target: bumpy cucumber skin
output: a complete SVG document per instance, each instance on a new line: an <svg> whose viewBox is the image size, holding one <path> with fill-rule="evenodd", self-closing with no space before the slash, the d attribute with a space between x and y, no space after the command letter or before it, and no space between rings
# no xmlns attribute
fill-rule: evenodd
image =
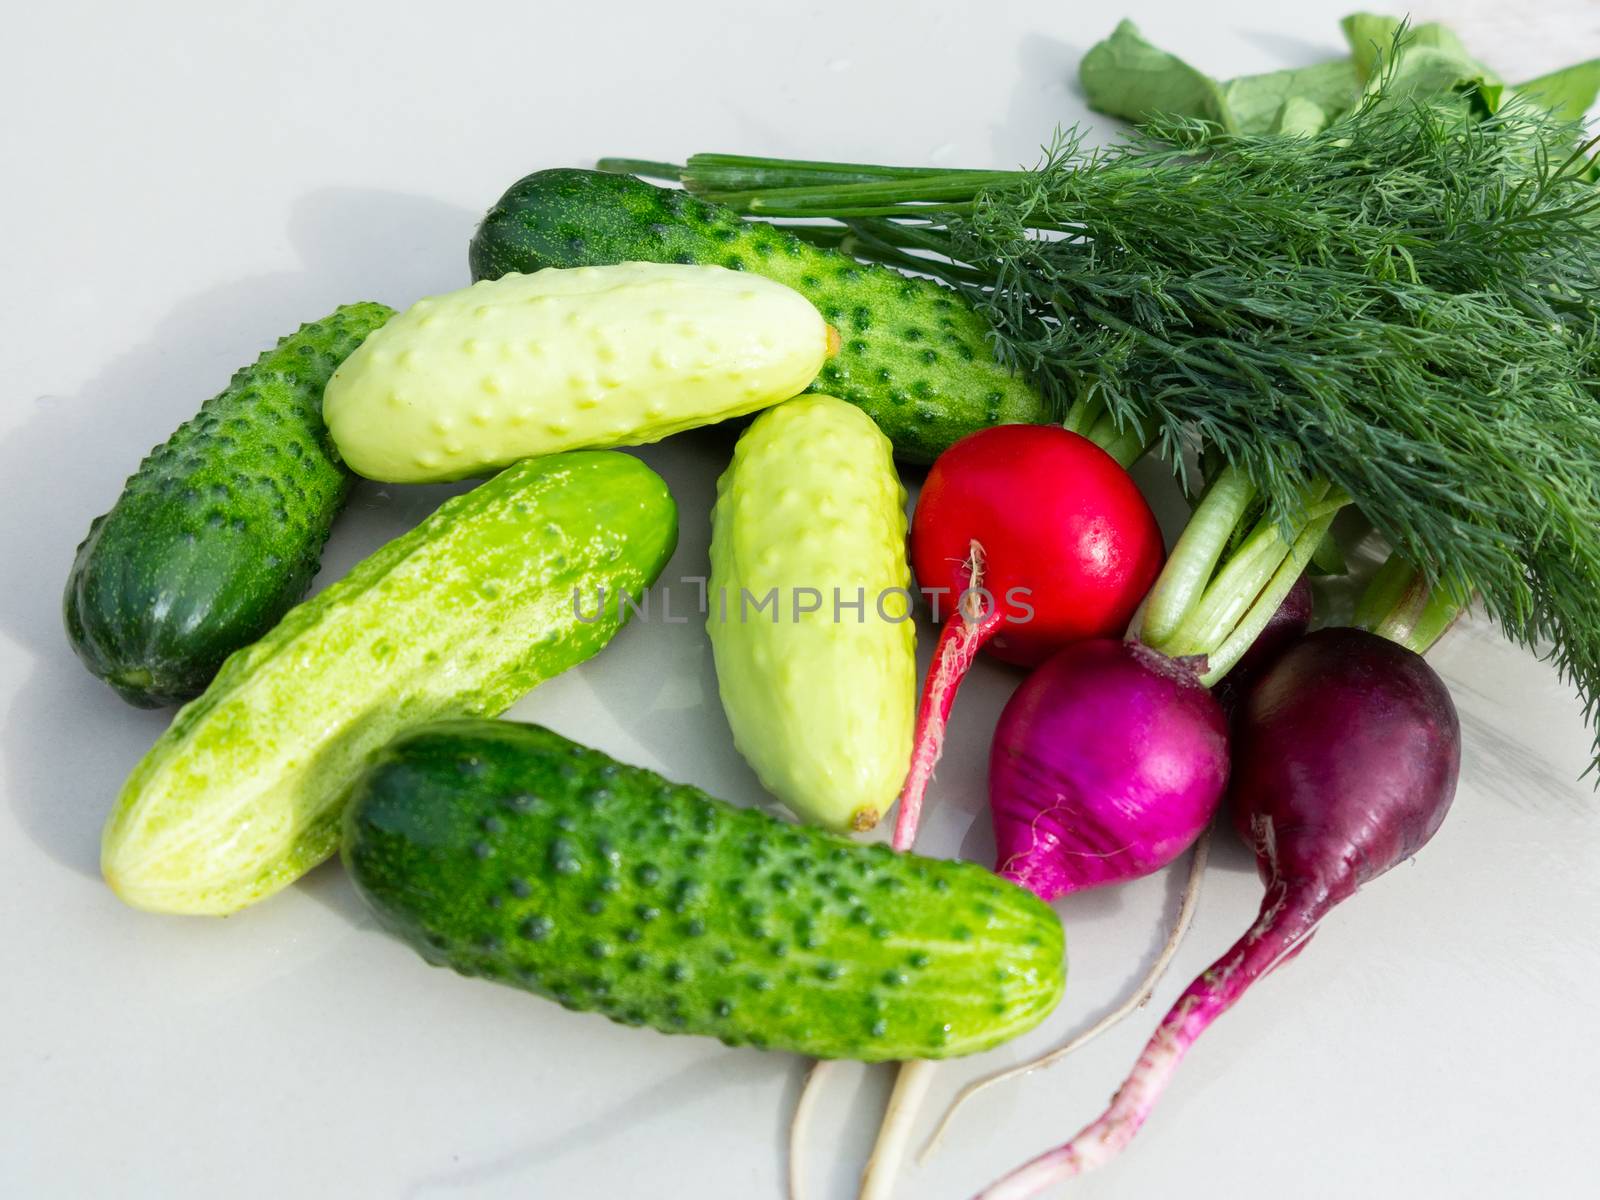
<svg viewBox="0 0 1600 1200"><path fill-rule="evenodd" d="M911 751L916 695L915 635L906 549L905 496L887 438L861 410L833 397L808 394L767 410L742 435L719 485L713 520L707 625L723 704L736 744L769 791L803 819L835 829L870 830L893 803L905 779ZM745 593L757 602L775 588L778 610L771 615L750 610ZM814 598L797 592L806 587L821 593L819 610L799 613Z"/></svg>
<svg viewBox="0 0 1600 1200"><path fill-rule="evenodd" d="M864 409L890 437L899 458L926 464L959 438L980 428L1002 423L1043 423L1050 419L1044 400L1031 386L995 361L985 322L951 289L807 243L767 224L742 220L736 213L678 190L658 188L633 177L572 169L552 169L531 174L512 186L485 216L470 244L469 263L475 279L496 278L508 272L629 261L704 263L752 271L794 288L811 301L842 336L841 351L821 369L813 390L840 397Z"/></svg>
<svg viewBox="0 0 1600 1200"><path fill-rule="evenodd" d="M347 577L290 611L266 637L231 657L203 696L183 708L125 784L102 839L102 873L120 897L135 907L173 913L226 914L270 895L331 854L337 845L339 818L348 790L369 755L401 730L442 717L497 714L537 684L596 654L619 629L628 611L618 594L636 594L652 584L676 546L676 508L664 483L635 457L597 450L524 461L443 506L422 524L365 559Z"/></svg>
<svg viewBox="0 0 1600 1200"><path fill-rule="evenodd" d="M199 695L230 653L264 634L309 587L334 519L345 501L351 479L326 434L321 415L323 389L334 371L393 311L376 303L359 303L340 308L323 320L305 325L234 376L229 385L144 460L111 510L95 520L77 551L64 596L64 618L72 646L87 668L134 705L155 708Z"/></svg>
<svg viewBox="0 0 1600 1200"><path fill-rule="evenodd" d="M505 276L418 302L373 336L336 371L325 392L324 415L336 445L356 473L390 482L440 481L480 474L522 458L568 450L649 443L684 429L743 415L804 392L824 362L829 348L829 328L811 304L797 292L767 279L712 266L629 263Z"/></svg>
<svg viewBox="0 0 1600 1200"><path fill-rule="evenodd" d="M871 1061L951 1057L985 1050L1036 1025L1057 1004L1065 984L1062 925L1041 901L975 865L903 855L739 809L531 725L461 720L414 731L387 747L357 785L346 819L341 855L357 886L384 925L434 964L524 989L620 1022L812 1056Z"/></svg>

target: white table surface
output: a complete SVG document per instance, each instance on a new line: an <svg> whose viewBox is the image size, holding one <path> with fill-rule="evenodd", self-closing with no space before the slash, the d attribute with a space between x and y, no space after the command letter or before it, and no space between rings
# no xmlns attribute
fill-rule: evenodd
<svg viewBox="0 0 1600 1200"><path fill-rule="evenodd" d="M49 3L9 11L0 77L0 212L0 379L0 920L7 960L0 991L0 1197L773 1197L780 1189L783 1129L803 1072L799 1060L617 1027L509 990L434 971L374 928L336 865L228 921L155 917L123 908L97 878L97 833L121 779L168 718L128 708L75 662L59 626L59 592L78 539L141 456L275 336L356 297L398 304L466 283L465 244L480 212L522 173L617 152L669 159L702 149L979 166L1027 161L1054 125L1086 115L1072 82L1078 56L1126 11L1154 37L1224 74L1305 61L1337 50L1340 2L952 3L372 3ZM1594 1000L1600 991L1600 802L1580 778L1589 741L1570 689L1478 619L1453 632L1432 656L1460 705L1466 743L1457 809L1430 848L1333 916L1309 953L1262 986L1200 1043L1159 1111L1122 1163L1072 1189L1083 1198L1566 1195L1596 1181ZM761 794L730 744L698 626L631 627L600 658L546 685L512 712L740 802ZM901 1196L961 1198L1005 1167L1069 1134L1100 1109L1157 1017L1146 1011L1065 1066L980 1101L941 1158L906 1173ZM1072 966L1067 1000L1043 1029L985 1058L941 1070L932 1098L1089 1023L1144 969L1179 886L1171 875L1063 902ZM992 721L1017 676L985 664L964 693L922 843L931 853L988 856L982 765ZM1460 23L1478 52L1519 76L1600 52L1600 12L1568 1L1521 20L1502 3ZM849 1196L891 1073L847 1065L826 1099L811 1157L818 1198ZM1247 855L1230 841L1217 851L1194 930L1156 998L1161 1007L1249 922L1259 895ZM709 498L726 446L703 435L647 451L681 501L684 535L668 577L704 573ZM442 491L361 488L329 547L323 581L426 513Z"/></svg>

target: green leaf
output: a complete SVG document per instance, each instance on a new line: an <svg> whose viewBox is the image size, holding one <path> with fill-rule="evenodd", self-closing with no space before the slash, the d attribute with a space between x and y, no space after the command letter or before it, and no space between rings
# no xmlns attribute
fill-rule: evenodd
<svg viewBox="0 0 1600 1200"><path fill-rule="evenodd" d="M1383 90L1388 104L1419 100L1436 101L1455 92L1471 100L1480 116L1491 114L1498 110L1505 88L1504 84L1483 66L1450 50L1436 47L1407 45L1402 49L1387 76L1370 76L1366 86L1368 93Z"/></svg>
<svg viewBox="0 0 1600 1200"><path fill-rule="evenodd" d="M1581 119L1595 103L1600 91L1600 59L1592 59L1550 73L1516 86L1514 90L1519 94L1528 96L1560 118L1572 120Z"/></svg>
<svg viewBox="0 0 1600 1200"><path fill-rule="evenodd" d="M1220 92L1239 132L1251 134L1282 131L1308 134L1318 132L1331 118L1351 108L1361 96L1361 84L1349 60L1334 60L1305 67L1236 78L1221 85Z"/></svg>
<svg viewBox="0 0 1600 1200"><path fill-rule="evenodd" d="M1355 107L1364 94L1383 88L1388 103L1445 99L1454 94L1480 118L1497 112L1509 90L1499 75L1471 55L1454 32L1437 22L1408 27L1402 19L1358 12L1340 22L1352 55L1314 65L1219 81L1149 42L1131 21L1123 20L1110 37L1091 48L1080 65L1080 79L1092 109L1141 124L1159 116L1208 121L1228 133L1251 135L1278 132L1309 137ZM1542 76L1515 89L1564 118L1580 118L1600 94L1600 58ZM1392 56L1394 60L1385 72L1378 67ZM1396 54L1395 39L1403 33L1402 45Z"/></svg>
<svg viewBox="0 0 1600 1200"><path fill-rule="evenodd" d="M1370 13L1356 13L1343 18L1341 26L1351 50L1351 61L1362 82L1369 82L1379 62L1388 58L1396 35L1405 23L1402 19ZM1473 58L1455 33L1436 21L1408 27L1401 58L1415 51L1430 51L1436 61L1451 59L1460 65L1465 78L1480 77L1491 82L1499 82L1498 76L1485 65Z"/></svg>
<svg viewBox="0 0 1600 1200"><path fill-rule="evenodd" d="M1159 114L1211 121L1230 131L1236 131L1229 108L1216 81L1173 55L1163 51L1146 41L1132 22L1124 19L1109 37L1091 48L1080 63L1079 76L1090 106L1097 111L1138 123Z"/></svg>
<svg viewBox="0 0 1600 1200"><path fill-rule="evenodd" d="M1282 128L1298 133L1315 133L1334 116L1352 107L1361 95L1361 83L1348 60L1338 60L1220 82L1146 40L1132 22L1124 20L1111 36L1090 49L1080 65L1080 80L1092 109L1139 123L1160 114L1209 121L1232 133L1266 133Z"/></svg>
<svg viewBox="0 0 1600 1200"><path fill-rule="evenodd" d="M1301 97L1292 97L1283 104L1279 112L1272 132L1294 136L1312 136L1326 127L1332 115L1314 103Z"/></svg>

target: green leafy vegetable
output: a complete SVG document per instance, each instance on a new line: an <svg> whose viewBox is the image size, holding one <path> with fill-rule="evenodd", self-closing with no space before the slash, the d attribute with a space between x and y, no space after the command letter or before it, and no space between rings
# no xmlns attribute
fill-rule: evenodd
<svg viewBox="0 0 1600 1200"><path fill-rule="evenodd" d="M1146 41L1131 21L1123 20L1109 38L1090 49L1080 65L1080 79L1092 109L1139 123L1162 114L1211 121L1229 133L1265 133L1280 129L1303 133L1317 132L1332 116L1351 108L1361 98L1362 80L1349 60L1338 60L1220 82Z"/></svg>
<svg viewBox="0 0 1600 1200"><path fill-rule="evenodd" d="M1487 67L1473 58L1455 33L1436 21L1412 26L1402 19L1372 13L1356 13L1343 18L1340 24L1351 52L1350 61L1363 84L1380 74L1379 67L1390 54L1390 49L1403 34L1404 44L1402 55L1415 53L1440 63L1451 62L1455 64L1458 77L1465 80L1480 78L1490 82L1498 82L1498 77Z"/></svg>
<svg viewBox="0 0 1600 1200"><path fill-rule="evenodd" d="M1513 89L1565 119L1580 119L1600 94L1600 59L1578 64L1510 89L1492 69L1471 55L1456 34L1438 22L1409 26L1403 19L1358 12L1340 22L1350 56L1297 68L1219 81L1145 39L1133 23L1124 19L1110 36L1090 49L1080 64L1080 81L1092 109L1139 123L1161 116L1206 121L1231 134L1291 133L1309 136L1355 108L1383 76L1383 88L1392 103L1412 98L1435 101L1456 96L1480 116L1495 111Z"/></svg>
<svg viewBox="0 0 1600 1200"><path fill-rule="evenodd" d="M1592 59L1556 71L1519 85L1514 89L1563 119L1580 120L1594 104L1600 93L1600 59Z"/></svg>

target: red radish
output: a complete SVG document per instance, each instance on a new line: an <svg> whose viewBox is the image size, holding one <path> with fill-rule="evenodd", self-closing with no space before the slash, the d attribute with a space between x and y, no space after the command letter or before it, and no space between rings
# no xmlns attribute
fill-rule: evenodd
<svg viewBox="0 0 1600 1200"><path fill-rule="evenodd" d="M933 464L922 489L910 531L911 560L922 591L948 599L934 610L948 612L921 700L911 767L901 797L894 844L903 850L913 841L922 799L939 757L950 710L961 681L984 645L1005 661L1033 665L1074 640L1121 635L1161 567L1165 555L1160 531L1150 508L1125 470L1094 442L1058 426L1008 425L980 430L958 441Z"/></svg>
<svg viewBox="0 0 1600 1200"><path fill-rule="evenodd" d="M1459 721L1445 685L1419 655L1360 629L1330 628L1309 635L1281 655L1249 692L1236 735L1232 795L1235 827L1255 850L1266 891L1256 925L1187 989L1163 1020L1108 1109L1071 1141L1034 1159L983 1192L978 1200L1020 1200L1109 1161L1136 1135L1192 1043L1254 983L1301 949L1326 913L1369 881L1415 854L1439 828L1454 796L1460 753Z"/></svg>
<svg viewBox="0 0 1600 1200"><path fill-rule="evenodd" d="M991 812L997 844L997 872L1049 901L1076 890L1139 878L1169 864L1198 838L1217 810L1228 776L1228 735L1225 714L1186 660L1173 660L1142 645L1101 638L1070 644L1028 677L1004 708L992 744L989 774Z"/></svg>

